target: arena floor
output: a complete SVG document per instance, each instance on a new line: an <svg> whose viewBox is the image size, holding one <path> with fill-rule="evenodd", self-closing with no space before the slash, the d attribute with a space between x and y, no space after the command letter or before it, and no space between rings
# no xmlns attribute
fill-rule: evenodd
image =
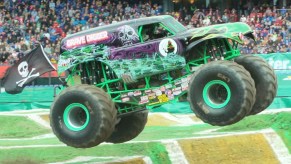
<svg viewBox="0 0 291 164"><path fill-rule="evenodd" d="M202 122L192 114L178 114L174 115L167 113L150 113L147 125L143 132L135 139L129 142L121 144L111 144L105 143L93 148L87 149L77 149L69 147L60 142L52 133L49 125L48 110L32 110L26 111L4 112L0 112L0 121L2 126L0 133L0 163L103 163L124 163L128 164L151 163L179 163L183 164L225 163L291 163L291 109L285 109L281 110L274 110L255 116L250 116L238 123L230 126L222 127L211 126Z"/></svg>

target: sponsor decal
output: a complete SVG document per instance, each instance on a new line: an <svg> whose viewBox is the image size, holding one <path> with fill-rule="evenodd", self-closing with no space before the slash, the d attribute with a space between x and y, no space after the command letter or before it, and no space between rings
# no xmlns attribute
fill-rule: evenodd
<svg viewBox="0 0 291 164"><path fill-rule="evenodd" d="M178 95L182 93L182 91L180 90L174 90L173 93L174 95Z"/></svg>
<svg viewBox="0 0 291 164"><path fill-rule="evenodd" d="M121 98L127 97L129 95L125 94L121 94Z"/></svg>
<svg viewBox="0 0 291 164"><path fill-rule="evenodd" d="M128 97L124 97L123 99L122 97L122 102L127 102L131 99Z"/></svg>
<svg viewBox="0 0 291 164"><path fill-rule="evenodd" d="M128 96L133 96L134 94L134 92L128 92Z"/></svg>
<svg viewBox="0 0 291 164"><path fill-rule="evenodd" d="M147 94L149 94L153 91L151 90L145 90L146 95Z"/></svg>
<svg viewBox="0 0 291 164"><path fill-rule="evenodd" d="M162 91L158 90L155 90L156 95L158 96L162 95Z"/></svg>
<svg viewBox="0 0 291 164"><path fill-rule="evenodd" d="M169 100L166 94L163 94L159 96L158 97L159 102L168 102Z"/></svg>
<svg viewBox="0 0 291 164"><path fill-rule="evenodd" d="M156 97L156 94L155 93L151 93L147 96L152 97Z"/></svg>
<svg viewBox="0 0 291 164"><path fill-rule="evenodd" d="M60 59L58 63L58 66L66 67L71 65L73 60L72 58L69 58L65 59Z"/></svg>
<svg viewBox="0 0 291 164"><path fill-rule="evenodd" d="M148 96L142 96L140 97L141 101L143 101L148 100Z"/></svg>
<svg viewBox="0 0 291 164"><path fill-rule="evenodd" d="M178 88L174 88L173 91L181 91L181 87L176 87Z"/></svg>
<svg viewBox="0 0 291 164"><path fill-rule="evenodd" d="M287 77L282 80L291 80L291 76L287 76Z"/></svg>
<svg viewBox="0 0 291 164"><path fill-rule="evenodd" d="M183 81L179 80L175 82L175 85L178 85L182 83L182 82Z"/></svg>
<svg viewBox="0 0 291 164"><path fill-rule="evenodd" d="M188 83L186 82L181 84L182 91L184 91L188 89Z"/></svg>
<svg viewBox="0 0 291 164"><path fill-rule="evenodd" d="M188 79L187 78L183 78L181 79L182 83L187 82L188 82Z"/></svg>
<svg viewBox="0 0 291 164"><path fill-rule="evenodd" d="M164 86L166 87L166 89L172 88L172 84L168 84Z"/></svg>
<svg viewBox="0 0 291 164"><path fill-rule="evenodd" d="M139 96L143 93L140 91L134 91L134 94L132 95L137 96Z"/></svg>
<svg viewBox="0 0 291 164"><path fill-rule="evenodd" d="M156 96L154 94L153 96L149 96L148 99L151 100L156 99Z"/></svg>
<svg viewBox="0 0 291 164"><path fill-rule="evenodd" d="M139 103L140 104L144 104L149 102L149 100L148 96L141 96L140 99L141 99Z"/></svg>
<svg viewBox="0 0 291 164"><path fill-rule="evenodd" d="M170 95L168 95L168 99L171 100L175 99L174 98L174 95L172 94Z"/></svg>
<svg viewBox="0 0 291 164"><path fill-rule="evenodd" d="M166 89L165 86L163 86L159 89L163 92L165 92Z"/></svg>

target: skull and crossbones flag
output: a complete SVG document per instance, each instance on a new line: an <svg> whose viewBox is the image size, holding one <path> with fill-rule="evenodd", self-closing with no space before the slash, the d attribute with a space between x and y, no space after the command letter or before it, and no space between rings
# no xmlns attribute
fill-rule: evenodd
<svg viewBox="0 0 291 164"><path fill-rule="evenodd" d="M40 44L39 46L28 53L15 64L9 68L6 72L5 76L3 79L3 88L4 86L6 92L10 94L16 94L21 93L23 89L26 85L34 80L43 74L57 69L53 66L48 58L45 53L42 46Z"/></svg>

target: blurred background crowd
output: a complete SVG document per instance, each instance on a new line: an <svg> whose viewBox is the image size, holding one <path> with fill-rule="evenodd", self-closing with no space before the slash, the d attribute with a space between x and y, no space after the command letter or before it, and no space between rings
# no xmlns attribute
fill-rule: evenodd
<svg viewBox="0 0 291 164"><path fill-rule="evenodd" d="M31 50L35 44L41 43L52 62L56 63L60 50L60 42L65 36L94 27L101 26L121 21L137 18L164 14L168 14L173 16L188 28L193 28L211 25L221 23L236 22L240 21L249 24L253 29L257 39L256 43L251 40L246 40L244 46L243 44L240 51L244 54L284 52L291 52L291 5L279 9L270 4L262 4L255 6L246 3L239 12L234 8L225 9L223 11L218 8L198 8L194 6L183 6L173 12L164 11L163 6L157 3L152 3L144 1L134 1L130 0L126 1L116 0L23 0L2 0L0 3L0 65L7 64L14 64L17 60L23 56L25 52Z"/></svg>

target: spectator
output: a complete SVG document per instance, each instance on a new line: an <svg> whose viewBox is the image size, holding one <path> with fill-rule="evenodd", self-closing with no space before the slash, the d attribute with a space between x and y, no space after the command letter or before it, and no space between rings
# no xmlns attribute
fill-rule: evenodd
<svg viewBox="0 0 291 164"><path fill-rule="evenodd" d="M0 2L0 40L0 51L1 49L0 59L5 63L14 63L21 55L16 54L32 49L36 43L40 42L45 47L46 51L50 55L52 60L56 61L59 54L60 42L67 35L91 28L130 19L163 14L163 6L159 4L152 4L148 2L122 1L112 0L108 1L102 0L89 0L85 1L77 0L69 0L65 1L61 0L31 0L18 0L14 1L10 0L5 0ZM187 8L187 6L183 7L177 12L168 13L178 20L188 28L193 28L215 24L240 21L247 23L252 27L257 38L257 45L251 41L247 41L242 48L242 53L258 53L281 52L290 52L291 46L291 25L290 8L284 7L281 9L266 4L262 4L258 7L254 5L252 1L248 0L246 4L242 4L238 10L232 9L227 9L223 11L223 15L221 15L220 10L212 8L206 9L198 9L195 7ZM240 13L244 14L239 18Z"/></svg>

